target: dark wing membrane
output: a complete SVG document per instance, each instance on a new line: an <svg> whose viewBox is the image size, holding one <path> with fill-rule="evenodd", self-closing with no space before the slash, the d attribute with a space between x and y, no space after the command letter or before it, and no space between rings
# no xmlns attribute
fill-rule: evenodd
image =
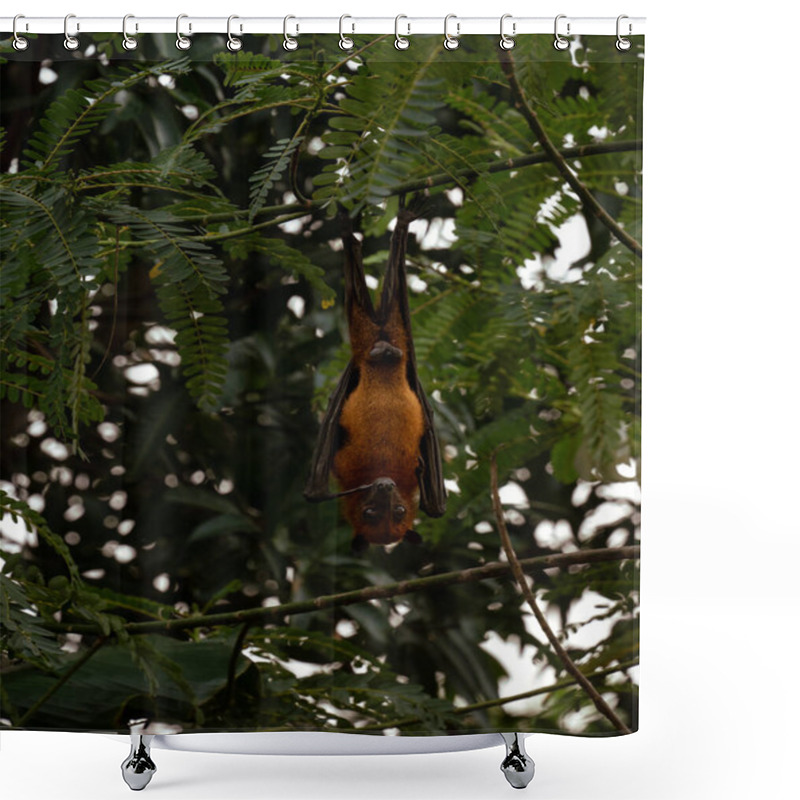
<svg viewBox="0 0 800 800"><path fill-rule="evenodd" d="M425 425L425 431L420 442L420 461L418 476L420 491L420 508L431 517L438 517L444 515L446 508L446 493L443 480L440 449L433 423L433 412L416 375L415 363L410 369L413 373L414 380L411 384L422 406Z"/></svg>
<svg viewBox="0 0 800 800"><path fill-rule="evenodd" d="M330 480L335 454L341 446L339 420L345 401L358 383L358 370L351 359L342 375L331 397L322 422L312 458L311 472L304 490L306 499L315 503L336 497L330 491ZM361 253L361 243L354 234L352 221L345 212L341 212L339 218L342 229L342 237L344 252L345 305L348 321L353 320L355 308L362 310L372 320L375 313L365 279Z"/></svg>
<svg viewBox="0 0 800 800"><path fill-rule="evenodd" d="M425 430L420 442L418 477L420 492L420 508L431 517L439 517L445 513L446 497L442 472L440 449L434 426L433 411L418 377L411 324L405 266L406 245L409 225L416 215L411 211L401 207L391 244L390 257L379 312L387 312L393 302L398 304L407 336L407 381L422 405Z"/></svg>
<svg viewBox="0 0 800 800"><path fill-rule="evenodd" d="M375 312L370 294L366 284L361 249L361 243L354 234L352 219L344 212L340 212L339 220L342 227L342 236L344 256L345 298L345 309L349 320L351 319L354 306L363 309L370 319L375 320Z"/></svg>
<svg viewBox="0 0 800 800"><path fill-rule="evenodd" d="M330 476L335 455L341 445L339 422L342 409L347 398L358 383L358 371L350 360L331 397L322 422L312 458L312 468L303 493L306 499L313 502L320 502L336 496L330 493Z"/></svg>
<svg viewBox="0 0 800 800"><path fill-rule="evenodd" d="M377 316L379 324L386 324L395 306L399 308L409 339L411 338L410 315L408 300L408 291L406 283L405 260L409 224L414 220L414 215L402 207L398 213L396 224L390 242L390 253L381 293L381 297Z"/></svg>

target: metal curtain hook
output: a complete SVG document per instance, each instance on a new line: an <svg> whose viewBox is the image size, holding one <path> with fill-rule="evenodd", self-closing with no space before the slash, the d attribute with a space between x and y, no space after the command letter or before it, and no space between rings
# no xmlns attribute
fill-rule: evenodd
<svg viewBox="0 0 800 800"><path fill-rule="evenodd" d="M29 44L28 40L18 35L17 28L18 20L25 19L24 15L19 14L14 16L12 25L13 31L13 46L15 50L20 51L26 50ZM26 31L27 29L27 22L26 24Z"/></svg>
<svg viewBox="0 0 800 800"><path fill-rule="evenodd" d="M296 19L297 18L291 15L287 15L284 19L283 30L284 39L283 46L286 51L293 51L297 49L298 45L297 39L293 38L288 35L288 21ZM296 33L299 33L299 26L295 26L297 27Z"/></svg>
<svg viewBox="0 0 800 800"><path fill-rule="evenodd" d="M449 14L445 17L444 24L444 33L445 37L443 43L445 48L449 50L456 50L459 46L459 41L457 37L460 33L460 22L456 21L456 35L454 36L448 32L448 24L450 19L457 19L457 15L453 14Z"/></svg>
<svg viewBox="0 0 800 800"><path fill-rule="evenodd" d="M399 21L402 19L407 19L407 15L398 15L395 19L395 40L394 45L397 50L405 50L410 46L410 42L408 38L404 37L399 34ZM410 35L410 23L407 23L408 30L406 35Z"/></svg>
<svg viewBox="0 0 800 800"><path fill-rule="evenodd" d="M629 19L629 17L625 15L621 15L617 18L616 31L617 38L616 47L621 52L628 51L631 47L631 43L629 39L625 38L621 35L621 21L624 19ZM632 25L628 22L628 35L632 34Z"/></svg>
<svg viewBox="0 0 800 800"><path fill-rule="evenodd" d="M230 52L236 52L242 48L242 40L232 35L232 21L235 19L239 19L239 17L235 15L228 16L227 27L227 34L228 40L226 45ZM240 34L242 27L240 24Z"/></svg>
<svg viewBox="0 0 800 800"><path fill-rule="evenodd" d="M500 39L499 46L504 50L511 50L515 45L515 40L511 37L516 34L516 23L512 21L512 36L506 35L504 31L504 24L506 19L512 18L512 14L505 14L501 16L500 23Z"/></svg>
<svg viewBox="0 0 800 800"><path fill-rule="evenodd" d="M70 35L68 28L69 20L77 18L75 14L67 14L64 19L64 45L65 49L72 51L76 50L79 46L79 40L74 36ZM79 30L79 24L76 24L76 31Z"/></svg>
<svg viewBox="0 0 800 800"><path fill-rule="evenodd" d="M191 40L181 34L180 25L182 19L188 18L188 14L179 14L176 19L176 47L180 50L184 51L189 49L191 46ZM189 23L189 30L191 33L191 23Z"/></svg>
<svg viewBox="0 0 800 800"><path fill-rule="evenodd" d="M128 35L127 28L127 21L130 19L135 19L134 15L128 14L123 17L122 28L123 39L122 44L123 48L129 51L136 49L138 43L136 39ZM138 23L135 23L135 30L138 30Z"/></svg>
<svg viewBox="0 0 800 800"><path fill-rule="evenodd" d="M559 24L559 20L566 19L566 15L560 14L555 17L554 30L554 48L559 51L566 50L569 46L569 41L560 35L558 30ZM570 23L568 21L567 23L566 29L568 36L570 32Z"/></svg>
<svg viewBox="0 0 800 800"><path fill-rule="evenodd" d="M354 43L353 39L344 35L343 30L344 20L353 18L349 15L345 14L340 17L339 24L339 47L343 50L353 49ZM354 32L354 24L351 24L351 31Z"/></svg>

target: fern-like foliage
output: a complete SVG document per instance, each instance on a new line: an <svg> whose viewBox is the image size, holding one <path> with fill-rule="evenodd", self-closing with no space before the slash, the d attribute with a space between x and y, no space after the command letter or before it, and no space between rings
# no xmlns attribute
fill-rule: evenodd
<svg viewBox="0 0 800 800"><path fill-rule="evenodd" d="M560 549L539 535L540 520L568 527L577 546L601 544L611 531L583 530L604 489L639 458L639 261L586 211L543 151L498 60L496 37L467 37L456 54L443 51L440 37L420 36L407 54L383 36L343 55L333 39L304 37L299 54L218 54L212 62L151 64L131 56L123 67L78 57L32 103L31 133L0 133L13 167L1 175L0 396L9 412L7 480L33 507L2 493L0 514L27 524L26 543L6 549L0 583L0 609L11 672L0 695L4 716L16 724L71 725L72 691L60 691L38 710L37 698L66 677L90 726L114 726L133 698L150 698L163 717L191 727L433 730L500 729L520 721L494 706L506 670L483 647L493 635L534 648L537 662L562 670L558 658L528 630L514 583L500 578L304 613L293 625L253 626L245 634L207 615L390 584L426 570L461 572L498 557L489 463L496 458L501 484L516 484L515 500L504 503L511 537L524 556ZM381 279L400 195L424 194L408 245L409 298L418 372L434 411L449 496L446 515L418 523L426 547L350 552L352 534L333 503L309 505L302 496L321 412L350 356L343 303L340 210L349 211L360 234L371 286ZM552 39L522 36L514 55L519 85L556 147L586 146L568 165L623 229L639 237L641 210L638 91L641 69L630 56L553 56ZM636 581L633 567L616 563L538 575L542 600L576 631L594 622L609 625L609 635L575 656L601 670L633 655ZM53 631L83 622L106 641L77 674ZM564 728L562 715L587 708L587 699L568 689L550 694L541 711L550 729ZM144 637L137 622L169 625L188 611L203 622L203 636ZM609 599L607 609L575 619L575 600L587 589ZM608 681L621 714L634 715L632 683ZM119 665L119 683L96 690L110 663ZM634 542L633 512L612 535ZM313 665L301 678L286 666L294 660ZM565 232L578 229L583 249L573 250ZM237 646L258 654L258 663L236 656ZM612 154L594 146L608 140L618 145ZM591 717L591 733L609 731Z"/></svg>
<svg viewBox="0 0 800 800"><path fill-rule="evenodd" d="M61 538L51 530L43 516L33 509L26 503L12 496L4 490L0 488L0 518L8 517L13 522L22 522L28 531L37 533L45 542L62 560L71 580L76 583L80 583L78 568L67 546Z"/></svg>
<svg viewBox="0 0 800 800"><path fill-rule="evenodd" d="M221 392L227 370L225 355L227 348L227 323L222 313L222 303L219 296L224 290L228 277L221 261L206 244L197 238L168 211L158 210L148 212L132 207L115 209L111 216L113 221L130 229L134 237L145 245L153 260L150 274L156 288L160 306L167 322L177 333L176 340L182 359L181 367L189 391L202 409L213 409Z"/></svg>
<svg viewBox="0 0 800 800"><path fill-rule="evenodd" d="M187 128L184 138L185 143L197 141L210 134L218 132L231 123L254 115L277 114L284 110L311 109L315 108L323 91L331 91L334 84L319 84L320 78L317 68L300 63L288 65L275 61L268 61L259 56L247 57L242 61L228 60L226 55L219 55L218 60L227 71L226 82L235 89L234 94L208 108Z"/></svg>
<svg viewBox="0 0 800 800"><path fill-rule="evenodd" d="M70 198L62 187L49 188L39 195L30 192L32 185L24 186L18 182L2 187L3 216L8 236L3 243L8 255L7 268L3 270L4 288L11 292L3 296L6 304L27 284L37 281L38 275L31 275L31 268L45 272L44 278L50 290L75 294L95 288L97 243L92 234L90 221L82 211L74 212L70 207Z"/></svg>
<svg viewBox="0 0 800 800"><path fill-rule="evenodd" d="M282 139L275 143L264 156L265 162L250 178L251 187L250 198L249 220L252 221L264 205L269 192L280 179L290 165L294 152L302 142L302 138L295 133L295 137Z"/></svg>
<svg viewBox="0 0 800 800"><path fill-rule="evenodd" d="M319 200L337 200L353 210L367 204L379 205L425 161L421 155L425 140L437 133L435 111L443 106L444 79L436 64L440 49L430 40L415 61L402 63L388 78L379 78L365 70L356 74L346 87L347 97L340 102L339 107L343 115L333 116L330 122L331 131L323 138L328 146L321 152L324 158L333 160L314 181L318 188L314 197Z"/></svg>
<svg viewBox="0 0 800 800"><path fill-rule="evenodd" d="M105 200L129 194L132 189L149 189L182 195L195 196L198 188L208 189L214 193L218 191L214 182L216 172L206 156L191 146L181 144L163 150L150 161L140 162L127 161L108 165L101 165L82 171L76 180L76 187L83 192L102 192Z"/></svg>
<svg viewBox="0 0 800 800"><path fill-rule="evenodd" d="M0 572L0 644L5 652L13 652L18 659L48 670L58 664L63 653L57 637L43 626L43 609L54 603L57 608L59 596L79 589L82 584L77 565L63 540L51 530L43 516L24 503L0 488L0 518L6 522L21 523L28 532L36 535L46 548L56 553L67 573L50 582L50 587L45 586L40 574L35 570L25 570L15 554L8 554Z"/></svg>
<svg viewBox="0 0 800 800"><path fill-rule="evenodd" d="M111 78L88 81L83 89L70 89L53 102L41 120L39 129L33 133L24 152L24 166L33 167L43 172L47 172L57 167L58 159L68 156L78 140L98 125L115 108L114 97L152 76L177 74L188 70L188 59L180 59L175 61L157 64L145 69L123 70Z"/></svg>
<svg viewBox="0 0 800 800"><path fill-rule="evenodd" d="M21 390L27 404L38 394L42 405L54 417L59 435L74 438L80 424L102 418L102 412L91 394L95 387L86 374L88 358L88 295L95 289L99 265L96 259L97 243L90 216L72 209L69 196L61 187L49 187L39 195L30 191L35 185L16 182L2 187L0 194L4 228L3 309L0 339L6 371L3 389ZM35 359L19 347L35 325L35 318L44 302L50 302L52 354L45 359ZM27 381L29 365L40 375Z"/></svg>

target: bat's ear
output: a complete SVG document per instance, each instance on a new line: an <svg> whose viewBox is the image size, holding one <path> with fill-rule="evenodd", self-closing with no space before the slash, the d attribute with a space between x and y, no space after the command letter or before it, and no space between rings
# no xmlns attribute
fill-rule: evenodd
<svg viewBox="0 0 800 800"><path fill-rule="evenodd" d="M362 553L369 548L369 542L363 535L359 534L354 537L351 543L351 548L353 552L357 554Z"/></svg>
<svg viewBox="0 0 800 800"><path fill-rule="evenodd" d="M418 545L422 544L422 538L419 533L409 528L406 532L403 538L406 542L414 545Z"/></svg>

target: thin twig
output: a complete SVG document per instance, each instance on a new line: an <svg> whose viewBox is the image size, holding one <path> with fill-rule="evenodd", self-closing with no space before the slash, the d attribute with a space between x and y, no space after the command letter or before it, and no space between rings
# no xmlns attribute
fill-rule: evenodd
<svg viewBox="0 0 800 800"><path fill-rule="evenodd" d="M19 720L18 727L23 727L27 720L32 716L61 688L98 652L100 648L105 642L105 637L98 637L91 647L62 675L60 679L43 694L27 711Z"/></svg>
<svg viewBox="0 0 800 800"><path fill-rule="evenodd" d="M518 701L545 694L575 685L579 682L574 678L567 678L547 686L508 696L460 707L454 710L454 714L464 714L496 706L505 705ZM625 671L640 664L638 659L632 659L623 663L590 673L586 673L585 677L589 680L594 680L618 672Z"/></svg>
<svg viewBox="0 0 800 800"><path fill-rule="evenodd" d="M341 67L349 61L355 60L365 52L388 38L388 33L377 37L371 40L364 45L357 49L347 52L343 59L330 67L321 77L326 80L330 75L336 74ZM338 87L342 84L335 85Z"/></svg>
<svg viewBox="0 0 800 800"><path fill-rule="evenodd" d="M218 242L248 235L257 230L279 225L307 215L308 210L303 210L297 213L288 214L234 230L214 233L208 233L183 237L180 241L207 242ZM144 239L126 242L126 249L143 248L159 243L161 239ZM108 249L98 253L97 257L102 258L111 253ZM174 220L180 222L186 221L186 217ZM107 244L105 240L100 240L101 245Z"/></svg>
<svg viewBox="0 0 800 800"><path fill-rule="evenodd" d="M539 152L511 158L498 159L476 168L468 167L456 171L439 173L428 178L410 181L392 190L392 194L409 193L452 183L456 183L477 177L482 174L493 174L501 172L518 170L530 166L540 165L551 161L549 154ZM636 151L642 148L641 140L598 143L566 148L558 152L562 159L574 159L611 153Z"/></svg>
<svg viewBox="0 0 800 800"><path fill-rule="evenodd" d="M513 695L500 697L493 699L459 707L453 709L452 714L457 715L462 715L512 703L572 686L577 684L577 680L573 678L568 678L543 687ZM399 728L423 721L421 716L410 716L397 720L393 720L383 723L364 726L358 729L359 731L382 730L389 728ZM638 658L623 663L587 674L587 679L594 680L618 672L625 671L639 664Z"/></svg>
<svg viewBox="0 0 800 800"><path fill-rule="evenodd" d="M617 222L609 215L592 194L577 177L567 164L563 156L550 139L542 126L536 113L527 101L523 90L517 79L511 54L507 51L502 51L500 55L501 66L509 81L509 85L515 101L515 107L523 116L547 155L562 176L577 195L585 207L594 214L603 225L627 247L638 256L642 256L641 244L633 237L621 228Z"/></svg>
<svg viewBox="0 0 800 800"><path fill-rule="evenodd" d="M493 507L502 544L515 578L536 619L566 670L587 693L598 710L619 730L624 733L632 732L612 709L573 661L553 631L538 605L514 550L507 529L499 494L496 455L496 450L490 457L490 476Z"/></svg>
<svg viewBox="0 0 800 800"><path fill-rule="evenodd" d="M466 167L455 171L438 173L425 178L406 182L391 189L390 195L410 194L445 185L466 181L484 174L495 174L500 172L513 171L550 162L549 154L538 152L517 157L497 159L479 167ZM562 149L559 153L563 159L575 159L613 153L639 151L642 147L642 140L603 142L572 147ZM205 224L230 221L248 216L248 209L239 209L231 211L182 216L179 221ZM289 213L296 211L307 211L320 207L329 201L326 197L322 200L311 200L306 203L293 203L263 207L256 214L257 218L272 215L278 212Z"/></svg>
<svg viewBox="0 0 800 800"><path fill-rule="evenodd" d="M105 350L101 360L94 372L92 376L92 381L97 376L105 363L111 351L116 331L116 327L118 316L118 299L119 295L118 274L120 247L120 226L116 225L114 260L114 289L111 328Z"/></svg>
<svg viewBox="0 0 800 800"><path fill-rule="evenodd" d="M290 616L356 604L375 599L385 599L426 590L432 588L504 577L508 575L510 567L507 563L496 562L479 567L456 571L379 586L372 586L362 589L269 607L263 607L219 614L201 615L171 620L131 623L122 627L127 634L171 632L224 625L234 625L250 622L255 625L283 619ZM550 568L639 558L639 546L632 545L618 548L602 548L534 557L519 562L523 570L534 571ZM63 623L42 624L45 629L61 633L96 633L99 627L91 623L72 624Z"/></svg>

